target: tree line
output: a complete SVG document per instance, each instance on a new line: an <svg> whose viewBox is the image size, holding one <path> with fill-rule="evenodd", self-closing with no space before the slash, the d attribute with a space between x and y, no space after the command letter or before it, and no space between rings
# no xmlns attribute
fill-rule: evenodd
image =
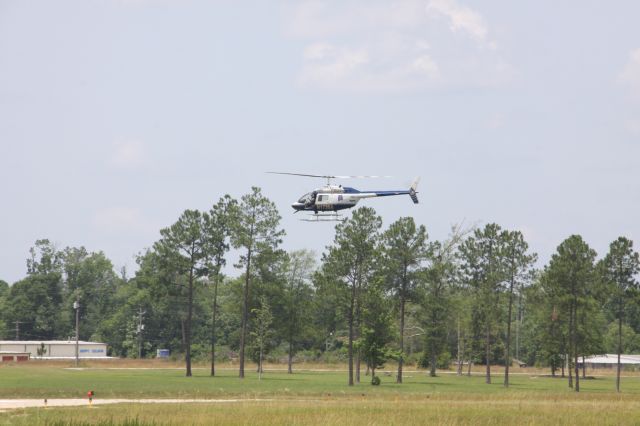
<svg viewBox="0 0 640 426"><path fill-rule="evenodd" d="M509 368L514 361L550 368L552 376L566 377L568 386L580 391L580 365L588 355L618 353L617 390L621 389L619 354L640 351L640 294L637 278L640 262L631 240L621 237L611 243L608 253L600 258L579 235L571 235L560 244L547 265L536 270L537 259L520 231L503 229L495 222L476 229L455 226L443 241L431 240L424 226L405 216L383 229L381 217L370 207L357 208L350 218L336 225L334 239L318 259L310 250L284 251L281 246L284 235L276 205L255 188L237 200L226 194L207 211L185 210L173 225L160 230L160 239L137 256L138 270L130 278L125 270L117 272L104 253L73 247L59 249L46 239L36 241L28 256L26 277L10 286L0 280L0 338L24 340L66 339L75 334L73 302L80 301L80 338L108 343L111 355L126 357L154 357L156 349L167 349L185 361L186 376L191 376L192 360L209 360L213 377L217 360L237 363L239 377L244 377L247 357L256 363L260 375L264 359L286 363L291 374L296 359L347 362L349 386L360 382L363 370L377 384L376 370L391 363L397 366L396 381L402 383L404 366L408 363L429 369L430 376L454 364L459 375L470 374L472 364L485 364L486 383L492 383L491 365L505 365L503 384L509 386ZM238 249L237 276L223 275L230 248Z"/></svg>

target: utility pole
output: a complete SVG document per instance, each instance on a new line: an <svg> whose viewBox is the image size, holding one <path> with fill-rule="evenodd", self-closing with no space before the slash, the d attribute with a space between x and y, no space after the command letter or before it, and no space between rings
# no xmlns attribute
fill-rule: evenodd
<svg viewBox="0 0 640 426"><path fill-rule="evenodd" d="M80 305L78 300L76 300L73 305L74 308L76 312L76 331L75 360L75 366L78 367L79 363L79 311Z"/></svg>
<svg viewBox="0 0 640 426"><path fill-rule="evenodd" d="M144 329L144 324L142 323L143 315L147 312L143 310L142 311L142 307L140 307L138 313L138 323L137 327L138 341L138 359L142 359L142 333Z"/></svg>
<svg viewBox="0 0 640 426"><path fill-rule="evenodd" d="M20 333L19 324L24 323L21 321L15 321L15 328L16 336L15 340L17 341L20 340Z"/></svg>

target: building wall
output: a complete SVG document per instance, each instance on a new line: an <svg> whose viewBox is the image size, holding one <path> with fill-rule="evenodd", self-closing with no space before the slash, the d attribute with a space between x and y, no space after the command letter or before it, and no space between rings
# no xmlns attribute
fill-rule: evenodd
<svg viewBox="0 0 640 426"><path fill-rule="evenodd" d="M71 343L50 343L43 341L46 351L43 357L75 357L75 342ZM100 343L79 343L79 358L92 357L107 357L107 345ZM0 344L0 351L30 352L32 358L37 358L41 343L21 344L17 343L6 343Z"/></svg>

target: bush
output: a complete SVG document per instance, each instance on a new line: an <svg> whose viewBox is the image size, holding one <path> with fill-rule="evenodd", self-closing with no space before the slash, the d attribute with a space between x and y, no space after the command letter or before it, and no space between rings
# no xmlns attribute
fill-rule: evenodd
<svg viewBox="0 0 640 426"><path fill-rule="evenodd" d="M437 357L436 362L436 369L449 369L451 361L451 356L449 352L443 352ZM429 369L430 367L430 355L426 350L420 359L418 363L418 368Z"/></svg>
<svg viewBox="0 0 640 426"><path fill-rule="evenodd" d="M373 376L372 379L371 384L374 386L379 386L381 383L381 378L380 380L379 376Z"/></svg>

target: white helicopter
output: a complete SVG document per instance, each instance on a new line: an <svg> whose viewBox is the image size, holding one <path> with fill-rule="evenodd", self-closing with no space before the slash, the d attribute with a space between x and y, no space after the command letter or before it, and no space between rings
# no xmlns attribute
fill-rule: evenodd
<svg viewBox="0 0 640 426"><path fill-rule="evenodd" d="M340 185L331 184L331 179L366 178L388 177L390 176L349 176L327 175L317 175L296 173L276 172L266 172L271 174L275 174L299 176L327 179L327 183L324 187L315 189L315 190L304 195L296 202L291 205L295 211L294 213L301 211L313 212L312 219L301 219L307 221L339 221L343 220L338 212L340 210L353 208L361 199L379 197L402 195L409 195L414 204L418 204L417 191L417 186L419 182L419 177L415 179L410 188L406 190L361 191L351 187L344 187Z"/></svg>

